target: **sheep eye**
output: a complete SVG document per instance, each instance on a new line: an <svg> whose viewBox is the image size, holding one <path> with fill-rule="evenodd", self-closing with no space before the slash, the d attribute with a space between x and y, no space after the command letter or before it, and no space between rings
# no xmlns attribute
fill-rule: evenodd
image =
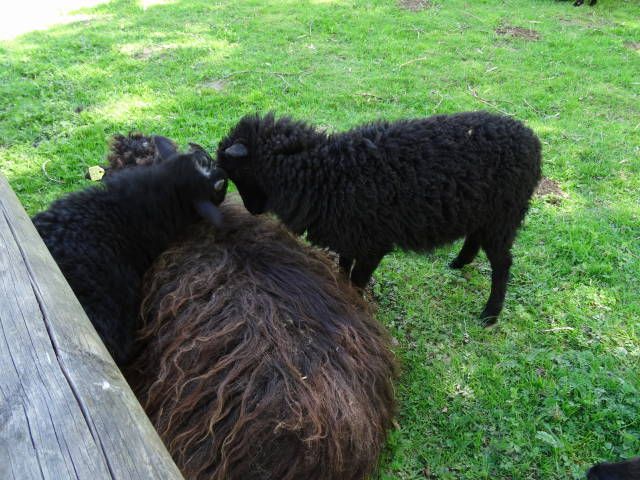
<svg viewBox="0 0 640 480"><path fill-rule="evenodd" d="M215 182L214 187L214 188L216 191L220 191L224 188L226 181L227 180L222 179Z"/></svg>

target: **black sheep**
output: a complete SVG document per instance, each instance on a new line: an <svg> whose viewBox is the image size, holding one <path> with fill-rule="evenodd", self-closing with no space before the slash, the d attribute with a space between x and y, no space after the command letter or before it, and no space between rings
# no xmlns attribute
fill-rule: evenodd
<svg viewBox="0 0 640 480"><path fill-rule="evenodd" d="M156 137L157 147L171 157L168 161L143 168L128 169L109 175L104 184L73 193L54 202L49 209L34 216L33 223L117 364L123 366L130 358L140 309L142 277L153 262L189 225L196 222L202 216L219 225L222 216L215 206L224 200L227 185L225 172L213 167L212 160L203 150L195 149L186 154L177 154L171 144L164 144L164 137Z"/></svg>
<svg viewBox="0 0 640 480"><path fill-rule="evenodd" d="M596 465L590 469L587 475L588 480L640 480L640 457L616 463L601 463Z"/></svg>
<svg viewBox="0 0 640 480"><path fill-rule="evenodd" d="M502 309L511 261L510 249L541 174L541 145L533 132L516 120L483 112L472 112L393 122L379 122L330 135L287 117L276 120L272 114L262 117L256 115L244 117L218 147L218 162L237 186L246 208L252 213L274 212L290 229L299 234L306 232L311 243L332 249L340 255L340 264L357 286L365 286L382 258L395 247L419 251L427 251L462 237L466 238L463 248L450 267L459 268L471 262L482 247L492 265L491 294L481 317L485 323L493 323Z"/></svg>

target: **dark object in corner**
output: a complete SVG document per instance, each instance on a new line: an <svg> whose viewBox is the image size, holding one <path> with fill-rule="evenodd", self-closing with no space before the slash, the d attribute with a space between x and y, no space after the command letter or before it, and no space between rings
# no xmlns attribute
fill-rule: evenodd
<svg viewBox="0 0 640 480"><path fill-rule="evenodd" d="M589 470L587 474L588 480L640 480L640 457L638 457L633 459L615 463L608 463L604 462L596 465Z"/></svg>

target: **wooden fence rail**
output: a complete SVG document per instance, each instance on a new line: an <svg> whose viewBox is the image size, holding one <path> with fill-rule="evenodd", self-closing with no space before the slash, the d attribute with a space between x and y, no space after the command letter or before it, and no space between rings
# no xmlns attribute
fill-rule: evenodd
<svg viewBox="0 0 640 480"><path fill-rule="evenodd" d="M0 479L24 480L45 478L54 480L73 479L181 479L181 475L132 392L104 346L5 178L0 175Z"/></svg>

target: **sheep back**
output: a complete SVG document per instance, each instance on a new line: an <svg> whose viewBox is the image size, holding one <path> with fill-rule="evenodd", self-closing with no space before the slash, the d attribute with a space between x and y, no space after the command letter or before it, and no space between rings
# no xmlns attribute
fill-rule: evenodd
<svg viewBox="0 0 640 480"><path fill-rule="evenodd" d="M244 117L220 144L218 151L219 164L236 184L247 208L253 213L272 211L293 231L299 233L307 231L309 240L319 246L328 247L346 257L357 258L363 255L386 252L397 246L403 249L427 251L478 230L513 231L519 226L541 174L541 145L534 133L517 120L480 111L391 122L381 121L330 135L287 117L276 119L273 115ZM239 142L248 150L245 158L230 158L226 149Z"/></svg>
<svg viewBox="0 0 640 480"><path fill-rule="evenodd" d="M252 217L240 207L227 202L221 206L225 220L224 230L215 231L205 224L193 229L186 240L163 254L147 276L143 314L148 322L142 334L142 352L130 373L131 382L147 412L187 479L362 479L374 470L395 410L393 384L397 369L386 332L372 317L369 307L342 277L325 253L304 245L273 219Z"/></svg>

